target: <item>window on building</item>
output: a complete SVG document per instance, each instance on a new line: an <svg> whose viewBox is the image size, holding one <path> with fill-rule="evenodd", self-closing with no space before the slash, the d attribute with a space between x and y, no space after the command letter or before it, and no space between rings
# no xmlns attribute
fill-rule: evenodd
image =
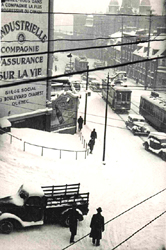
<svg viewBox="0 0 166 250"><path fill-rule="evenodd" d="M159 50L153 49L152 54L153 55L155 55L158 51Z"/></svg>
<svg viewBox="0 0 166 250"><path fill-rule="evenodd" d="M162 85L165 86L166 86L166 79L162 79Z"/></svg>
<svg viewBox="0 0 166 250"><path fill-rule="evenodd" d="M161 65L164 66L166 66L166 59L162 59L161 61Z"/></svg>

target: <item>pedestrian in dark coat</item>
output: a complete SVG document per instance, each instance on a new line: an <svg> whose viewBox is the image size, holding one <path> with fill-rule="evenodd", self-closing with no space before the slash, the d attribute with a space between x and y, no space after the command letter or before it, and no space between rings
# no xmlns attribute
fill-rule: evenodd
<svg viewBox="0 0 166 250"><path fill-rule="evenodd" d="M74 238L77 233L77 224L79 217L80 219L80 215L79 213L76 209L76 205L73 205L73 206L70 212L69 217L69 228L71 233L70 242L71 243L75 242L74 241Z"/></svg>
<svg viewBox="0 0 166 250"><path fill-rule="evenodd" d="M89 136L93 139L97 139L97 133L94 128L92 132L91 131L91 136Z"/></svg>
<svg viewBox="0 0 166 250"><path fill-rule="evenodd" d="M97 246L101 245L100 244L100 239L102 239L102 233L104 230L104 218L101 214L102 210L100 206L98 209L97 207L97 214L94 214L91 220L90 226L91 228L90 236L92 239L92 243Z"/></svg>
<svg viewBox="0 0 166 250"><path fill-rule="evenodd" d="M95 139L93 139L91 138L88 144L88 145L90 148L90 153L92 154L93 149L95 144Z"/></svg>
<svg viewBox="0 0 166 250"><path fill-rule="evenodd" d="M83 123L83 118L80 116L78 120L79 127L79 131L81 131L81 130L83 126L82 127Z"/></svg>

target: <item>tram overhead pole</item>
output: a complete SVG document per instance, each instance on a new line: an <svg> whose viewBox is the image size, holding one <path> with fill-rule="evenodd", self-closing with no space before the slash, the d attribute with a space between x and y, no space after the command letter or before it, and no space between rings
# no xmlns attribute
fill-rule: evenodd
<svg viewBox="0 0 166 250"><path fill-rule="evenodd" d="M85 100L85 104L84 117L84 125L86 125L86 121L87 107L87 102L88 92L87 94L88 90L89 78L89 67L87 64L87 71L86 84L86 89Z"/></svg>
<svg viewBox="0 0 166 250"><path fill-rule="evenodd" d="M108 72L107 83L107 87L106 100L105 115L105 122L104 131L104 135L103 150L103 159L102 160L104 165L105 163L105 158L106 144L106 137L107 123L107 119L108 105L108 98L109 84L109 74Z"/></svg>

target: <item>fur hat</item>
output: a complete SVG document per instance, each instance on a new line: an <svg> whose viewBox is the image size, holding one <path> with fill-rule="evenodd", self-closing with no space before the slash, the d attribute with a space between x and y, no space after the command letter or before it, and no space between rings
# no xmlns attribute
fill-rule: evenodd
<svg viewBox="0 0 166 250"><path fill-rule="evenodd" d="M102 211L101 207L100 207L96 209L98 212L102 212Z"/></svg>

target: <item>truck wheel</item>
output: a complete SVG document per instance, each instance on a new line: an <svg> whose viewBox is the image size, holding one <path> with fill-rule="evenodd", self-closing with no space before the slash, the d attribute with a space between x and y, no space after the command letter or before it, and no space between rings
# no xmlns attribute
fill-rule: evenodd
<svg viewBox="0 0 166 250"><path fill-rule="evenodd" d="M148 143L144 143L146 144L144 146L146 151L150 150L149 149L149 147Z"/></svg>
<svg viewBox="0 0 166 250"><path fill-rule="evenodd" d="M2 220L0 223L0 231L5 234L10 234L13 230L13 225L11 221L7 220Z"/></svg>
<svg viewBox="0 0 166 250"><path fill-rule="evenodd" d="M62 226L69 227L69 214L64 214L63 216L62 214L61 221Z"/></svg>

